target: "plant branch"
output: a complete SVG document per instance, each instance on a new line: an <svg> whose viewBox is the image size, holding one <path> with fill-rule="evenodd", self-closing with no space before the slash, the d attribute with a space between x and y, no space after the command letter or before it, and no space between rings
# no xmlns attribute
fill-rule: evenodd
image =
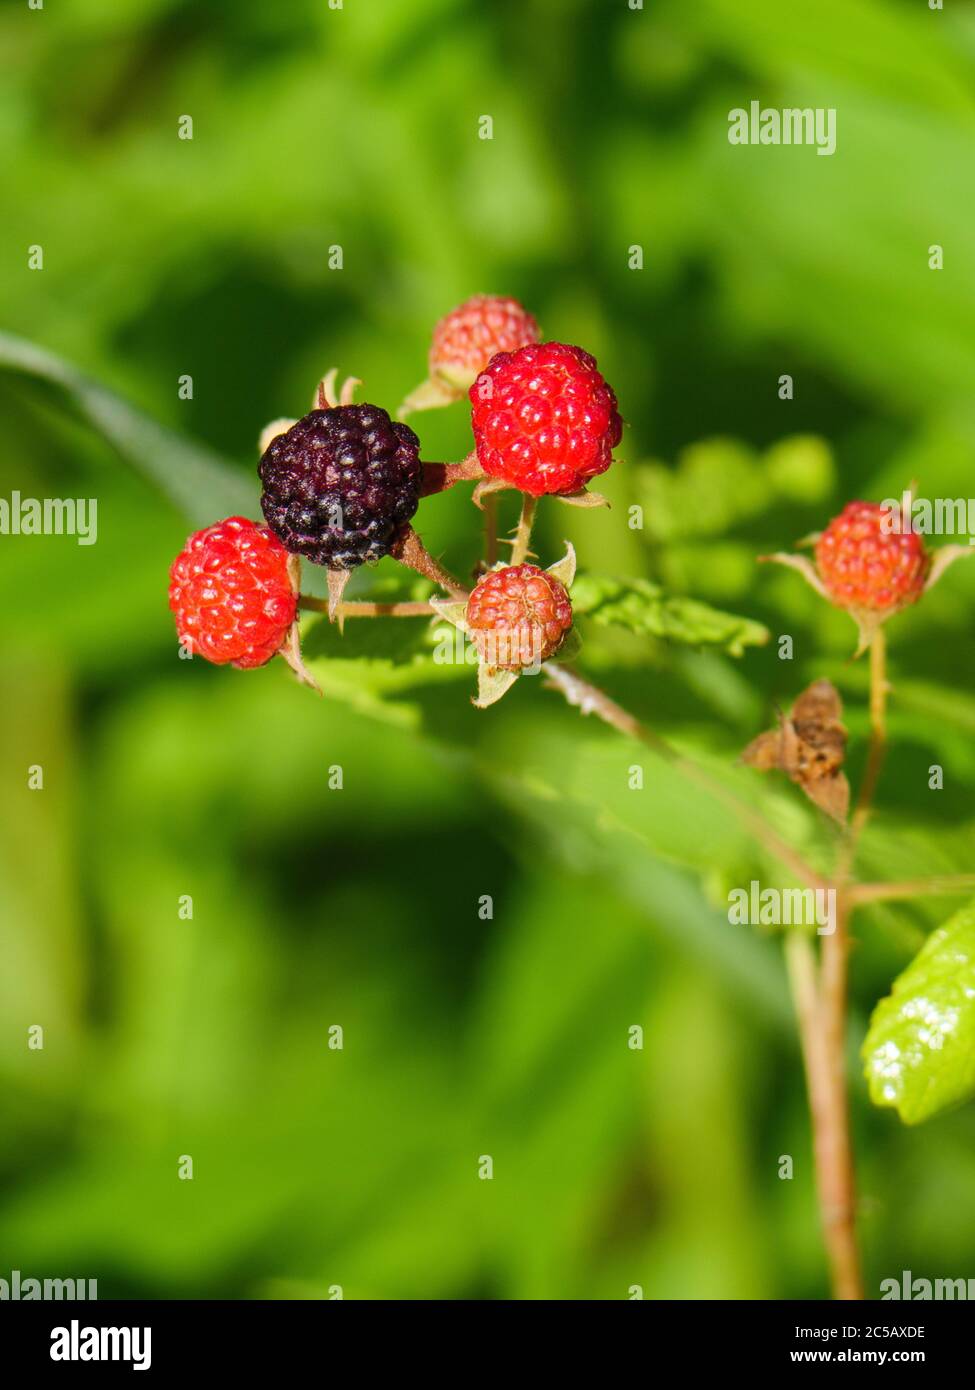
<svg viewBox="0 0 975 1390"><path fill-rule="evenodd" d="M497 495L492 493L487 495L484 499L483 507L484 537L484 558L486 569L491 570L498 558L497 515Z"/></svg>
<svg viewBox="0 0 975 1390"><path fill-rule="evenodd" d="M851 824L851 857L859 834L868 817L885 758L887 744L886 713L889 688L887 679L886 636L881 625L874 633L869 647L870 679L869 711L870 715L870 741L867 763Z"/></svg>
<svg viewBox="0 0 975 1390"><path fill-rule="evenodd" d="M524 563L529 552L532 529L537 503L535 498L526 493L523 497L522 506L516 533L512 545L511 562L512 566L520 565Z"/></svg>
<svg viewBox="0 0 975 1390"><path fill-rule="evenodd" d="M855 1186L847 1107L845 1065L846 985L849 903L840 892L837 897L834 933L824 937L821 981L817 981L816 957L808 937L793 931L786 941L787 962L800 1033L809 1098L820 1210L835 1298L847 1300L863 1298L855 1225ZM640 741L728 807L751 830L760 844L803 883L818 888L834 888L776 833L763 816L691 760L683 756L600 689L566 666L551 662L544 668L549 683L584 714L593 714L624 735Z"/></svg>
<svg viewBox="0 0 975 1390"><path fill-rule="evenodd" d="M837 890L834 931L822 937L818 1031L821 1035L821 1058L817 1049L816 1064L820 1068L809 1087L820 1209L835 1298L856 1301L864 1297L856 1232L855 1176L849 1126L846 1068L847 991L850 907L844 891Z"/></svg>
<svg viewBox="0 0 975 1390"><path fill-rule="evenodd" d="M461 482L483 480L484 474L478 462L476 452L472 452L458 463L422 462L423 471L420 495L424 497L444 491Z"/></svg>
<svg viewBox="0 0 975 1390"><path fill-rule="evenodd" d="M562 693L566 700L585 714L593 714L619 732L644 744L717 799L727 805L742 822L747 824L768 853L789 869L799 881L815 888L827 888L829 883L807 863L802 856L783 840L761 814L714 778L702 767L679 752L601 690L565 665L550 663L544 667L548 682Z"/></svg>
<svg viewBox="0 0 975 1390"><path fill-rule="evenodd" d="M337 615L340 619L386 617L403 618L434 616L434 611L427 600L382 603L369 601L343 601L338 605ZM299 604L302 609L319 612L328 612L328 601L304 594L300 596Z"/></svg>
<svg viewBox="0 0 975 1390"><path fill-rule="evenodd" d="M468 589L436 560L427 550L422 541L411 525L407 525L401 535L390 549L390 554L404 565L436 583L453 597L459 600L466 600L469 595Z"/></svg>
<svg viewBox="0 0 975 1390"><path fill-rule="evenodd" d="M947 896L975 891L975 874L962 874L929 877L895 882L854 884L847 888L846 897L851 906L859 906L879 902L905 899L922 896Z"/></svg>

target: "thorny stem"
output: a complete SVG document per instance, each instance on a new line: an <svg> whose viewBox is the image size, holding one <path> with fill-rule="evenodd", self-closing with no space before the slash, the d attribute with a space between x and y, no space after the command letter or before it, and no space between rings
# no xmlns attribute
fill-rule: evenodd
<svg viewBox="0 0 975 1390"><path fill-rule="evenodd" d="M524 563L529 552L532 528L537 504L536 499L528 494L524 494L520 516L512 548L511 559L511 565L516 566Z"/></svg>
<svg viewBox="0 0 975 1390"><path fill-rule="evenodd" d="M477 458L476 452L472 452L458 463L447 463L423 461L423 473L420 494L422 498L444 491L458 483L481 480L484 475Z"/></svg>
<svg viewBox="0 0 975 1390"><path fill-rule="evenodd" d="M696 763L681 754L602 691L566 665L550 663L544 668L548 681L564 695L568 702L587 714L592 713L619 732L644 744L726 805L749 827L770 854L791 870L799 881L814 888L825 888L829 884L794 849L781 839L765 818Z"/></svg>
<svg viewBox="0 0 975 1390"><path fill-rule="evenodd" d="M847 888L847 900L851 907L878 902L939 895L947 896L964 893L975 890L975 874L939 876L887 883L871 883L852 885Z"/></svg>
<svg viewBox="0 0 975 1390"><path fill-rule="evenodd" d="M338 606L337 615L340 619L386 617L406 618L413 617L430 617L435 614L428 600L383 603L368 601L343 601ZM311 611L328 612L328 601L304 594L300 598L300 608Z"/></svg>
<svg viewBox="0 0 975 1390"><path fill-rule="evenodd" d="M884 628L877 627L870 644L870 741L867 763L850 825L840 848L834 883L836 893L835 930L823 938L818 993L817 1034L821 1034L821 1044L804 1040L807 1066L820 1210L835 1296L840 1299L864 1298L855 1226L856 1216L855 1180L850 1136L845 1057L850 916L856 904L868 899L850 884L859 836L868 818L883 765L887 745L886 714L888 687Z"/></svg>
<svg viewBox="0 0 975 1390"><path fill-rule="evenodd" d="M850 1138L845 1056L851 913L858 902L869 900L850 883L859 836L868 818L883 765L887 745L886 716L887 693L886 638L882 627L877 627L870 644L870 741L867 763L848 831L841 845L833 883L836 894L834 931L822 939L815 1038L808 1036L810 1024L795 1000L806 1065L820 1211L835 1297L848 1300L864 1298L856 1231L856 1202L853 1157Z"/></svg>
<svg viewBox="0 0 975 1390"><path fill-rule="evenodd" d="M490 570L496 562L498 557L497 514L497 495L492 493L485 496L483 505L484 515L484 559L486 568Z"/></svg>
<svg viewBox="0 0 975 1390"><path fill-rule="evenodd" d="M403 564L436 583L453 597L459 600L466 600L469 593L468 589L436 560L428 551L412 526L407 526L403 533L390 549L390 554Z"/></svg>
<svg viewBox="0 0 975 1390"><path fill-rule="evenodd" d="M790 977L805 1065L812 1126L820 1212L835 1298L854 1301L864 1297L856 1230L855 1178L850 1133L845 1059L850 915L857 904L898 894L898 885L850 885L858 838L868 818L883 765L887 745L886 708L888 690L885 633L879 626L870 644L870 741L867 763L851 822L841 845L832 885L836 892L834 932L823 936L818 980L811 947L807 945L809 959L797 975L796 954L802 949L792 944L793 932L786 943Z"/></svg>
<svg viewBox="0 0 975 1390"><path fill-rule="evenodd" d="M885 632L882 626L877 628L872 638L869 651L870 673L870 686L869 707L871 733L867 764L852 820L850 854L854 851L859 833L868 818L873 798L883 765L887 746L886 713L888 691Z"/></svg>
<svg viewBox="0 0 975 1390"><path fill-rule="evenodd" d="M861 1300L864 1296L856 1231L856 1204L854 1164L850 1137L845 1058L850 905L842 885L836 896L834 932L823 937L820 973L819 1013L816 1031L821 1038L821 1055L817 1047L813 1053L815 1067L809 1090L820 1211L835 1297L842 1300Z"/></svg>

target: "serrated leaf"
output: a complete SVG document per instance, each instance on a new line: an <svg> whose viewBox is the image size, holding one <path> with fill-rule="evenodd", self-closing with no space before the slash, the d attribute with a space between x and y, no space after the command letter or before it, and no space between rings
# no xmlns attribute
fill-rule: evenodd
<svg viewBox="0 0 975 1390"><path fill-rule="evenodd" d="M876 1006L862 1050L872 1100L879 1106L896 1108L904 1123L914 1125L975 1096L975 903L970 904L935 931L894 984L890 995Z"/></svg>
<svg viewBox="0 0 975 1390"><path fill-rule="evenodd" d="M56 387L61 399L179 508L193 525L205 525L230 515L259 516L256 474L254 484L218 455L158 423L57 356L24 339L0 331L0 366Z"/></svg>
<svg viewBox="0 0 975 1390"><path fill-rule="evenodd" d="M604 625L619 625L634 631L689 645L719 647L734 656L740 656L746 647L765 644L769 638L769 632L764 626L752 620L723 612L691 598L666 595L660 587L647 580L623 581L603 576L587 574L578 577L572 589L573 613Z"/></svg>

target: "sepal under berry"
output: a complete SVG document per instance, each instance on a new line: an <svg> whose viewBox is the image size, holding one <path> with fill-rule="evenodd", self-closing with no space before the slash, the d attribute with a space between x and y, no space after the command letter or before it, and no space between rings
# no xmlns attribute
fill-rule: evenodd
<svg viewBox="0 0 975 1390"><path fill-rule="evenodd" d="M902 530L888 522L888 512L879 504L857 501L849 503L825 530L799 543L816 546L816 562L796 553L780 552L758 558L793 568L827 602L846 611L858 627L857 657L867 650L879 628L902 609L918 601L954 561L972 552L967 546L945 546L932 555L926 552L920 535L910 529Z"/></svg>
<svg viewBox="0 0 975 1390"><path fill-rule="evenodd" d="M323 693L317 681L304 663L302 656L300 626L298 607L296 607L294 619L285 636L278 653L294 673L300 682L307 685L321 696ZM301 584L301 562L299 557L292 555L288 557L288 574L293 589L300 602Z"/></svg>

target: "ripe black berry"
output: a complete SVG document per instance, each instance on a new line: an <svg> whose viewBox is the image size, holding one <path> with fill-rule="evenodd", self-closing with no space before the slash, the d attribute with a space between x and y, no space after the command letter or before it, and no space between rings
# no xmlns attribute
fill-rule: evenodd
<svg viewBox="0 0 975 1390"><path fill-rule="evenodd" d="M386 555L418 508L422 469L417 435L403 423L392 421L385 409L369 404L349 404L314 410L270 443L258 467L263 486L261 502L266 521L288 551L335 570L348 570Z"/></svg>

